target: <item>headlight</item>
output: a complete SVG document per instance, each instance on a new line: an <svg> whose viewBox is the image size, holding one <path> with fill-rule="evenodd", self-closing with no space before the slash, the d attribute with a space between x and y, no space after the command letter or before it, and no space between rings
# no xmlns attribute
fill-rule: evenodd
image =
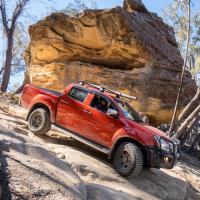
<svg viewBox="0 0 200 200"><path fill-rule="evenodd" d="M170 142L162 138L160 140L160 146L161 150L163 150L167 152L173 152L173 144Z"/></svg>
<svg viewBox="0 0 200 200"><path fill-rule="evenodd" d="M156 142L158 146L160 149L161 150L168 152L171 152L172 154L173 150L173 143L165 139L166 138L155 137Z"/></svg>

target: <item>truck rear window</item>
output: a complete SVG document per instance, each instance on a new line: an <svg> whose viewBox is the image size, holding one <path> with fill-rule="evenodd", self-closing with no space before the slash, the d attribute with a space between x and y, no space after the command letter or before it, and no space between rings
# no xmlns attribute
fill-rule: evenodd
<svg viewBox="0 0 200 200"><path fill-rule="evenodd" d="M89 92L79 88L72 88L69 93L68 95L74 99L75 99L83 103L87 96Z"/></svg>

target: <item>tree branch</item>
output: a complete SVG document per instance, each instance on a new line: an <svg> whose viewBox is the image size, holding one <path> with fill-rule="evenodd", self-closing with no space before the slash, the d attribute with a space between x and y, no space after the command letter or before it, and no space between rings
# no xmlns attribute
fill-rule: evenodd
<svg viewBox="0 0 200 200"><path fill-rule="evenodd" d="M2 69L0 71L0 75L1 75L4 69L4 67L2 67Z"/></svg>
<svg viewBox="0 0 200 200"><path fill-rule="evenodd" d="M20 0L17 4L13 13L11 21L11 26L10 30L13 34L14 33L16 24L16 22L21 13L22 13L23 9L29 0Z"/></svg>
<svg viewBox="0 0 200 200"><path fill-rule="evenodd" d="M0 8L2 20L3 26L6 34L8 37L9 31L9 26L8 28L7 18L5 6L5 0L0 0Z"/></svg>
<svg viewBox="0 0 200 200"><path fill-rule="evenodd" d="M187 128L188 124L196 117L199 115L200 109L200 105L198 105L198 106L187 118L181 125L176 132L175 135L176 138L180 139L180 138L184 133Z"/></svg>
<svg viewBox="0 0 200 200"><path fill-rule="evenodd" d="M185 71L187 66L188 56L188 52L190 40L191 30L191 0L187 0L188 8L187 18L188 22L187 32L186 49L185 53L184 62L181 75L180 86L178 90L177 98L176 101L174 110L170 126L168 133L170 137L171 136L173 135L175 121L176 119L177 111L180 98L181 92L182 92L184 77Z"/></svg>
<svg viewBox="0 0 200 200"><path fill-rule="evenodd" d="M197 89L197 91L194 97L193 98L184 109L179 116L178 119L179 124L183 121L185 117L187 117L190 113L191 109L197 104L200 98L200 85Z"/></svg>

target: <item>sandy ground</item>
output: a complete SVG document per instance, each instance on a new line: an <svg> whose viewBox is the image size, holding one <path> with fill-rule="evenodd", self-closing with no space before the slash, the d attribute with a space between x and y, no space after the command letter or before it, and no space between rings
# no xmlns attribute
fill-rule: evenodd
<svg viewBox="0 0 200 200"><path fill-rule="evenodd" d="M73 139L67 138L63 135L57 132L51 131L46 135L38 138L28 131L26 123L23 119L25 112L23 108L11 105L6 105L5 102L0 102L0 145L1 153L0 160L2 164L0 177L4 178L1 183L3 186L5 200L10 199L78 199L101 200L121 200L140 199L187 200L192 199L196 200L200 199L200 161L187 155L183 155L181 160L173 170L144 169L139 177L132 179L126 179L122 177L112 168L112 164L108 162L106 156Z"/></svg>

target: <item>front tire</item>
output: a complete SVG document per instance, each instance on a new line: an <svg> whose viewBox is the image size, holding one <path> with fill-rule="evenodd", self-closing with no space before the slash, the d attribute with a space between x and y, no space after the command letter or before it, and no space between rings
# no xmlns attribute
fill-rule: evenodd
<svg viewBox="0 0 200 200"><path fill-rule="evenodd" d="M125 177L129 176L134 177L140 174L141 171L143 167L143 161L144 163L143 154L141 148L137 145L133 143L127 142L123 142L125 143L120 144L114 154L113 163L116 170L121 175Z"/></svg>
<svg viewBox="0 0 200 200"><path fill-rule="evenodd" d="M28 119L28 127L30 131L36 135L42 135L46 133L50 130L51 127L50 122L50 114L48 110L44 108L38 108L34 110L33 110L30 115Z"/></svg>

